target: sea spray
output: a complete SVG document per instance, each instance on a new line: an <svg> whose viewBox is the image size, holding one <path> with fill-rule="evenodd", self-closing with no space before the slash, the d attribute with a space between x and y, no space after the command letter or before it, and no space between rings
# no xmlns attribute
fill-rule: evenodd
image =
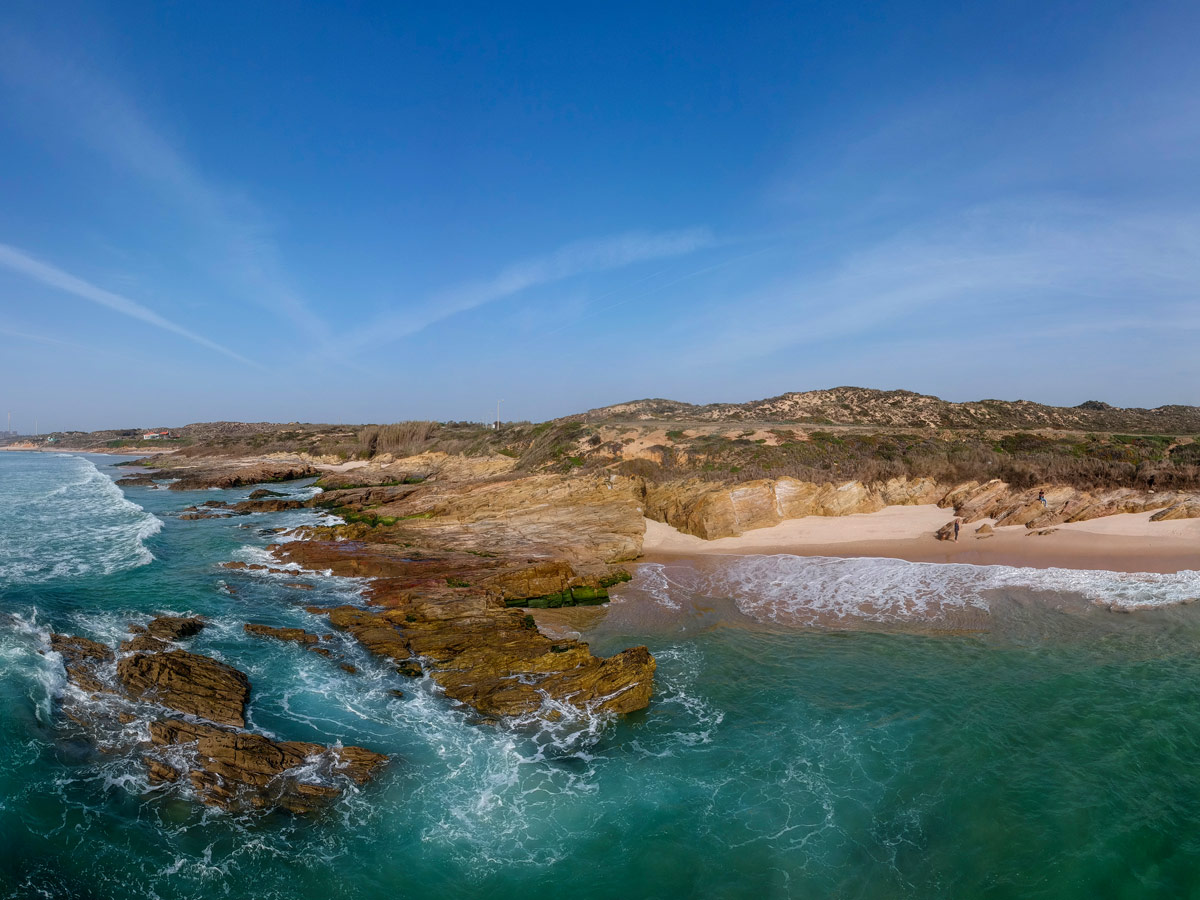
<svg viewBox="0 0 1200 900"><path fill-rule="evenodd" d="M621 592L623 597L635 592L658 605L676 609L685 599L690 605L698 598L732 598L742 613L760 622L796 626L837 627L838 623L877 623L934 622L972 610L986 614L997 591L1019 588L1049 597L1076 596L1094 605L1120 611L1142 610L1186 604L1200 598L1200 571L1188 570L1175 573L1133 573L1087 570L906 562L898 559L810 557L781 554L709 557L695 565L651 563L639 566L635 580Z"/></svg>
<svg viewBox="0 0 1200 900"><path fill-rule="evenodd" d="M106 575L152 562L154 558L144 542L162 529L162 520L126 498L110 477L101 472L92 461L80 456L38 456L35 460L19 459L0 490L0 519L7 524L0 532L0 584L38 583L56 579Z"/></svg>
<svg viewBox="0 0 1200 900"><path fill-rule="evenodd" d="M0 588L0 897L292 898L302 895L372 900L382 893L523 900L640 896L929 898L975 896L1091 898L1123 884L1163 896L1188 896L1200 858L1194 811L1200 802L1198 685L1200 681L1200 605L1156 607L1116 617L1093 605L1115 597L1130 606L1187 597L1188 578L1048 581L1043 573L995 589L977 584L938 592L942 571L880 573L877 560L808 570L793 563L741 566L736 558L665 564L651 597L633 579L583 636L600 655L645 642L659 661L651 708L616 720L489 723L447 699L430 677L407 679L339 632L328 642L333 658L243 633L247 620L329 633L325 618L305 611L361 595L361 586L310 573L273 576L219 568L245 545L262 552L283 516L317 516L309 510L225 520L180 522L178 511L212 494L130 488L129 498L166 522L150 540L156 564ZM318 819L227 813L195 804L185 786L150 786L138 764L82 744L62 711L62 665L46 651L51 630L81 633L110 642L158 612L195 612L213 623L186 647L219 656L252 675L251 722L280 739L361 745L390 753L394 761L376 782L348 791ZM799 579L880 604L897 591L904 614L979 597L995 611L1007 591L1027 598L1019 638L812 631L746 613L760 594L785 615ZM62 485L45 457L0 459L0 491L26 466L46 466L42 495ZM1066 597L1089 613L1049 619L1048 609ZM653 611L651 629L628 615L642 605ZM693 605L710 610L688 630Z"/></svg>

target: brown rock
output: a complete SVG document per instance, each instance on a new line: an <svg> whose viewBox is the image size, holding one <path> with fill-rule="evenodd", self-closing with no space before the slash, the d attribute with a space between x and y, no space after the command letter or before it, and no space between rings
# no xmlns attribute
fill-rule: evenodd
<svg viewBox="0 0 1200 900"><path fill-rule="evenodd" d="M184 617L164 615L151 620L146 627L147 632L153 636L168 641L176 641L192 637L199 633L207 624L201 617Z"/></svg>
<svg viewBox="0 0 1200 900"><path fill-rule="evenodd" d="M236 669L210 658L178 650L158 653L140 653L122 658L117 665L117 676L127 693L133 698L153 701L178 711L198 716L221 724L241 726L245 725L244 710L249 694L249 682L245 675Z"/></svg>
<svg viewBox="0 0 1200 900"><path fill-rule="evenodd" d="M85 638L55 633L51 635L51 650L61 654L69 680L83 690L94 693L112 691L101 679L97 669L104 664L112 662L115 656L111 648Z"/></svg>
<svg viewBox="0 0 1200 900"><path fill-rule="evenodd" d="M1151 516L1149 521L1163 521L1196 518L1200 518L1200 498L1187 500L1162 510Z"/></svg>
<svg viewBox="0 0 1200 900"><path fill-rule="evenodd" d="M171 648L169 643L147 634L137 634L134 638L120 643L120 650L125 653L132 652L157 652Z"/></svg>
<svg viewBox="0 0 1200 900"><path fill-rule="evenodd" d="M265 499L267 500L249 500L240 502L231 507L236 514L247 514L257 512L278 512L304 508L309 505L307 501L301 500Z"/></svg>
<svg viewBox="0 0 1200 900"><path fill-rule="evenodd" d="M382 615L374 614L356 607L342 606L327 611L331 623L334 627L349 632L373 654L390 659L394 662L409 661L413 655L406 643L403 636L391 622Z"/></svg>
<svg viewBox="0 0 1200 900"><path fill-rule="evenodd" d="M314 644L318 642L318 636L299 628L276 627L260 624L248 623L243 626L245 633L261 637L270 637L278 640L306 644Z"/></svg>
<svg viewBox="0 0 1200 900"><path fill-rule="evenodd" d="M306 463L265 462L242 466L219 465L213 468L173 469L168 472L179 479L170 485L171 490L199 490L209 488L231 488L265 482L278 482L299 479L319 474L317 469Z"/></svg>
<svg viewBox="0 0 1200 900"><path fill-rule="evenodd" d="M195 753L185 774L204 803L234 810L280 807L299 814L311 812L328 803L340 793L335 777L340 776L363 785L388 761L386 756L358 747L329 748L315 743L292 741L277 742L259 734L235 731L176 719L151 722L151 740L154 745L168 747L195 744ZM175 781L184 773L154 757L146 757L151 782ZM316 763L324 768L322 784L299 780L293 770Z"/></svg>
<svg viewBox="0 0 1200 900"><path fill-rule="evenodd" d="M837 484L818 484L785 477L777 480L760 480L728 486L695 479L646 485L645 510L649 517L666 522L682 531L707 539L739 535L748 530L775 525L786 519L815 515L826 516L873 512L890 505L934 503L946 493L932 478L898 478L866 484L856 481Z"/></svg>

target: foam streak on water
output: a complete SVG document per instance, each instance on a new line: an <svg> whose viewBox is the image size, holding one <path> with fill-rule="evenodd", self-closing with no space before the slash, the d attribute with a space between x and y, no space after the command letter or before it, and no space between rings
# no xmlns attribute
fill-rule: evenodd
<svg viewBox="0 0 1200 900"><path fill-rule="evenodd" d="M733 598L741 612L759 621L787 625L823 625L850 620L884 623L940 619L953 612L971 609L987 612L994 591L1017 588L1044 593L1048 598L1066 593L1100 606L1125 611L1184 604L1200 599L1200 570L1167 574L952 564L917 563L881 558L837 558L774 555L718 558L703 574L687 566L645 565L632 586L662 605L677 606L681 593Z"/></svg>
<svg viewBox="0 0 1200 900"><path fill-rule="evenodd" d="M1193 896L1200 855L1196 810L1200 808L1200 653L1200 605L1115 617L1088 604L1171 605L1196 596L1196 573L1163 576L909 564L898 561L727 557L642 566L584 637L599 656L645 642L658 661L651 708L619 719L550 703L537 715L491 723L450 701L431 678L406 678L309 608L362 602L363 582L281 566L264 548L281 538L276 529L318 521L315 510L182 522L178 512L215 494L132 487L123 501L79 459L33 454L0 459L2 563L26 565L20 580L0 580L0 898L253 898L489 897L493 900L607 900L618 897L808 898L1088 898L1099 896ZM188 783L150 786L143 764L121 748L145 739L153 704L85 695L67 684L50 633L80 634L112 645L159 613L202 615L211 624L182 646L235 665L251 678L248 725L277 739L361 746L390 754L393 762L376 781L348 789L326 814L313 818L231 813L200 806ZM962 620L976 613L1022 626L963 636L952 627L898 635L888 628L838 628L837 620L910 621L941 615ZM244 633L245 622L303 628L320 636L330 656ZM64 713L88 703L109 722L97 743ZM316 756L295 773L321 784L340 779L330 756ZM155 528L155 564L146 566L139 530ZM221 568L231 558L285 570ZM109 529L106 541L91 544L92 526ZM216 494L236 502L254 488ZM193 747L166 750L184 763ZM1070 615L1049 616L1057 597ZM58 577L47 560L69 564ZM89 507L89 525L71 521ZM795 627L817 620L835 629Z"/></svg>
<svg viewBox="0 0 1200 900"><path fill-rule="evenodd" d="M29 583L84 576L102 576L151 562L154 558L143 542L162 528L162 521L125 497L115 483L86 458L65 456L39 457L40 465L11 466L9 477L0 482L0 538L0 584Z"/></svg>

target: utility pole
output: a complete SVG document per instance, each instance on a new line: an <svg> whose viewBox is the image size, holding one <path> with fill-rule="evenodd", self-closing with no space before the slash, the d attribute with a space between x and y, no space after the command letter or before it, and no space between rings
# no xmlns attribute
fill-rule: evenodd
<svg viewBox="0 0 1200 900"><path fill-rule="evenodd" d="M495 429L498 431L500 428L500 405L503 401L503 399L498 399L497 402L496 414Z"/></svg>

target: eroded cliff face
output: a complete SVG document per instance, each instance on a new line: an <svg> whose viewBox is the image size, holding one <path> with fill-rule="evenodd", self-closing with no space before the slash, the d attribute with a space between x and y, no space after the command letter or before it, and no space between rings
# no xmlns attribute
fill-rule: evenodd
<svg viewBox="0 0 1200 900"><path fill-rule="evenodd" d="M772 526L788 519L810 516L836 516L877 511L887 506L937 503L947 491L931 479L896 479L872 484L850 481L839 484L817 484L790 478L760 480L729 486L696 480L645 485L645 513L651 518L668 523L682 531L708 540L738 535L748 530Z"/></svg>
<svg viewBox="0 0 1200 900"><path fill-rule="evenodd" d="M865 484L854 480L838 484L818 484L783 478L728 485L697 480L646 484L644 498L646 516L707 540L736 536L750 530L773 526L787 519L809 516L835 516L875 512L891 505L935 504L952 510L968 522L994 518L999 525L1025 525L1032 529L1116 514L1156 511L1153 520L1200 518L1200 492L1155 492L1120 489L1091 493L1074 488L1048 485L1021 490L999 480L948 486L927 478L899 479ZM1046 500L1044 506L1038 499L1039 490L1044 491Z"/></svg>
<svg viewBox="0 0 1200 900"><path fill-rule="evenodd" d="M481 479L434 479L420 484L326 492L321 499L322 505L347 506L372 515L376 522L394 522L415 543L466 552L565 560L580 574L605 573L611 565L638 558L643 537L641 480L612 474L530 475L523 477L494 477L490 472Z"/></svg>
<svg viewBox="0 0 1200 900"><path fill-rule="evenodd" d="M1152 521L1200 517L1200 493L1171 491L1153 492L1122 488L1092 493L1074 488L1050 485L1018 490L999 480L984 482L970 482L956 486L948 491L938 504L952 509L969 523L983 519L995 519L997 525L1024 525L1032 529L1066 523L1083 521L1116 514L1155 511ZM1039 490L1045 492L1045 505L1038 498Z"/></svg>

